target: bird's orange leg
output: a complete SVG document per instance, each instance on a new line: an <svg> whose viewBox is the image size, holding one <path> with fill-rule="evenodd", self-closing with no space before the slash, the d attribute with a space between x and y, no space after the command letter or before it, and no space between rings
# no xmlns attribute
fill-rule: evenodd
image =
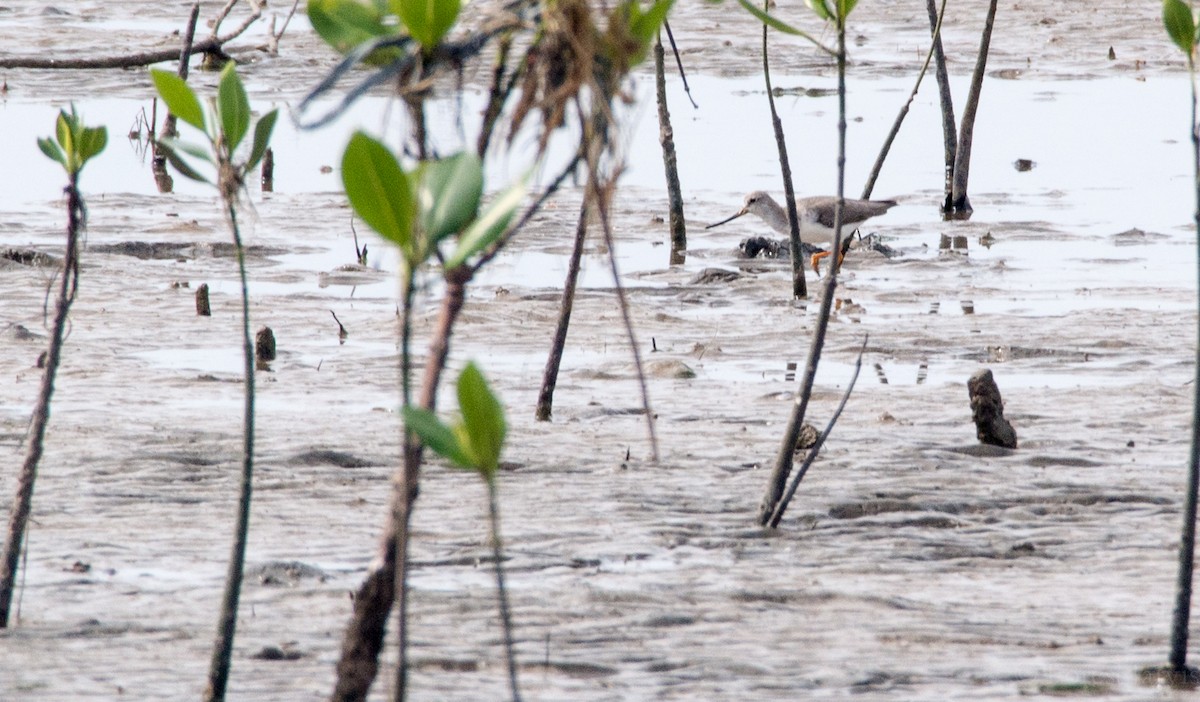
<svg viewBox="0 0 1200 702"><path fill-rule="evenodd" d="M822 259L830 256L832 252L830 251L825 251L814 254L811 258L811 266L815 273L820 274L820 262ZM844 253L837 258L837 264L839 271L844 259Z"/></svg>

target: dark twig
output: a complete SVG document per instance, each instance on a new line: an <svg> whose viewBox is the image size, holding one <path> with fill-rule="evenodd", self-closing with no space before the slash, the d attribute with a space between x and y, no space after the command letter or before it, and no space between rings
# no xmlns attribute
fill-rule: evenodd
<svg viewBox="0 0 1200 702"><path fill-rule="evenodd" d="M779 157L781 172L785 193L785 206L788 214L790 229L789 243L792 268L792 293L794 299L802 299L807 297L806 273L804 268L799 229L799 224L792 178L786 143L781 121L776 110L770 76L768 54L768 26L763 23L762 52L764 77L774 133ZM769 8L770 0L764 0L764 7Z"/></svg>
<svg viewBox="0 0 1200 702"><path fill-rule="evenodd" d="M1185 497L1183 521L1179 551L1176 600L1172 620L1169 660L1171 668L1178 673L1188 672L1187 664L1190 612L1193 588L1193 578L1198 494L1200 490L1200 337L1198 337L1196 356L1196 382L1193 388L1194 395L1191 444L1189 457L1187 490ZM1200 125L1197 121L1197 91L1194 59L1189 55L1189 74L1191 85L1191 135L1195 199L1194 219L1197 232L1197 251L1198 271L1200 271Z"/></svg>
<svg viewBox="0 0 1200 702"><path fill-rule="evenodd" d="M668 20L664 19L664 27L667 33L668 37L685 92L694 109L698 109L698 105L693 98L687 80L685 71L683 67L680 55Z"/></svg>
<svg viewBox="0 0 1200 702"><path fill-rule="evenodd" d="M965 214L972 211L967 192L970 161L976 115L978 108L982 84L984 79L991 37L998 4L997 0L990 1L981 40L977 60L963 114L959 132L959 139L955 158L952 203L953 213Z"/></svg>
<svg viewBox="0 0 1200 702"><path fill-rule="evenodd" d="M927 0L927 5L935 63L935 75L939 91L939 101L941 108L944 145L944 193L942 207L942 213L948 213L952 210L953 176L957 145L957 133L951 91L943 46L939 29L940 15L937 9L936 0Z"/></svg>
<svg viewBox="0 0 1200 702"><path fill-rule="evenodd" d="M655 69L656 97L659 125L659 138L661 146L667 185L671 259L673 265L682 264L687 246L687 239L682 197L673 132L666 92L664 62L664 52L660 32L653 47Z"/></svg>
<svg viewBox="0 0 1200 702"><path fill-rule="evenodd" d="M827 275L799 393L796 398L770 480L758 516L760 524L767 525L781 500L794 463L794 452L810 399L829 323L840 268L835 262ZM838 19L838 49L837 54L839 110L838 124L837 193L834 222L835 234L831 251L841 251L843 221L846 135L845 74L845 17Z"/></svg>
<svg viewBox="0 0 1200 702"><path fill-rule="evenodd" d="M61 280L52 323L40 389L33 412L29 433L28 451L17 481L17 488L9 518L3 558L0 562L0 628L6 628L9 623L13 593L27 525L32 508L32 500L38 467L44 450L44 441L50 417L50 404L65 337L68 313L76 295L79 275L78 254L78 243L81 232L86 225L86 212L81 195L78 190L78 172L70 175L69 184L66 189L68 216L67 236Z"/></svg>
<svg viewBox="0 0 1200 702"><path fill-rule="evenodd" d="M941 10L937 17L937 22L933 30L934 36L929 50L910 94L897 116L889 133L886 138L865 185L861 197L863 199L870 199L876 182L887 156L917 94L935 51L935 47L939 44L942 21L947 4L947 0L942 0Z"/></svg>
<svg viewBox="0 0 1200 702"><path fill-rule="evenodd" d="M590 198L585 196L581 205L576 228L572 252L568 261L568 267L561 300L558 319L544 370L535 413L536 419L540 421L551 421L553 409L553 398L570 323L578 277L581 267L582 254L587 231Z"/></svg>
<svg viewBox="0 0 1200 702"><path fill-rule="evenodd" d="M866 347L868 336L864 336L863 343L858 354L853 372L846 389L835 411L824 429L809 450L807 456L794 476L788 490L780 501L771 517L769 524L770 528L777 528L787 507L798 488L800 483L817 456L825 441L832 431L844 408L854 388L861 369L863 353Z"/></svg>
<svg viewBox="0 0 1200 702"><path fill-rule="evenodd" d="M129 68L149 65L180 58L180 51L171 49L158 50L119 56L63 59L22 56L0 57L0 68L55 69L90 70L97 69ZM261 15L261 10L248 18L234 30L219 37L214 36L194 43L191 48L190 55L223 51L227 52L256 51L255 47L228 48L223 45L244 33Z"/></svg>

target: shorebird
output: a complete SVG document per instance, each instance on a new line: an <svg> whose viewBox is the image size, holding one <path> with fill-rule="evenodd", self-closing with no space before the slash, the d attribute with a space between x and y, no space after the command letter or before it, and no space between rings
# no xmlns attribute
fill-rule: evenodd
<svg viewBox="0 0 1200 702"><path fill-rule="evenodd" d="M829 195L796 199L800 237L803 242L831 244L835 236L834 225L836 198ZM786 210L765 191L755 191L746 195L742 209L731 217L706 227L708 229L722 225L749 213L755 214L778 233L784 236L790 236L790 227ZM898 202L891 200L869 200L845 199L843 210L843 231L847 232L846 241L850 241L848 235L866 220L885 213ZM811 261L812 269L819 273L819 261L832 253L827 251L812 255Z"/></svg>

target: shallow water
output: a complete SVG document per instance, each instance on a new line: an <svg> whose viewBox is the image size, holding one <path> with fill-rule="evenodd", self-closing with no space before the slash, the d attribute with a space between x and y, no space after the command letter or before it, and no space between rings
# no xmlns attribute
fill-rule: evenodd
<svg viewBox="0 0 1200 702"><path fill-rule="evenodd" d="M656 124L644 98L626 141L630 164L614 214L617 255L648 373L663 460L653 465L603 246L591 237L551 424L531 419L581 194L570 187L474 284L451 354L455 368L475 357L504 397L512 430L500 490L523 686L529 699L1000 699L1047 696L1077 685L1106 700L1187 699L1189 694L1138 686L1135 670L1165 659L1194 368L1195 260L1187 134L1187 80L1150 4L1101 3L1002 7L976 134L970 221L940 221L940 134L931 79L917 99L874 194L903 202L867 227L902 255L850 254L809 419L823 425L848 383L864 334L870 334L855 394L777 534L765 535L752 524L804 361L817 305L789 301L787 263L738 259L737 241L769 230L747 218L707 232L700 227L732 214L748 189L780 190L758 71L757 31L726 6L682 4L671 20L700 110L691 110L674 79L671 96L691 246L684 265L669 266ZM0 634L0 699L190 698L201 691L228 548L241 441L236 279L212 196L177 178L178 194L158 195L142 154L123 136L150 98L143 72L9 72L0 114L0 245L57 252L61 238L61 174L35 150L64 99L110 129L110 149L83 173L92 229L35 503L19 626ZM325 699L353 591L372 557L398 452L395 255L359 225L375 270L345 271L355 252L336 167L350 129L398 130L397 110L379 96L330 128L302 134L285 120L276 139L276 193L253 192L248 240L269 250L251 258L252 320L275 329L280 358L258 377L260 467L231 696L247 699ZM489 699L504 696L504 672L486 539L483 486L435 461L424 475L414 543L414 699ZM925 10L907 2L867 2L855 10L847 192L854 196L921 60ZM113 38L165 41L187 8L141 2L72 4L57 16L21 1L0 11L0 44L101 53ZM0 448L18 466L45 338L24 339L15 324L41 335L46 269L9 265L0 268ZM799 192L833 192L835 98L780 97ZM255 108L291 105L332 60L299 24L277 57L245 68ZM993 369L1022 446L1012 453L977 449L964 381L983 366ZM776 86L832 88L830 64L796 41L778 40ZM947 37L961 101L979 19L965 12L948 18ZM192 244L178 255L146 260L100 247L134 241ZM430 273L417 304L419 350L435 322L438 287ZM439 149L458 148L454 102L443 102ZM524 170L519 150L488 174L492 190ZM739 271L736 281L705 285L690 281L708 267ZM214 317L193 316L194 288L211 286ZM254 658L266 645L301 654L295 661ZM966 254L939 251L941 235L966 237ZM13 493L13 470L0 476L0 501ZM340 344L331 310L350 333Z"/></svg>

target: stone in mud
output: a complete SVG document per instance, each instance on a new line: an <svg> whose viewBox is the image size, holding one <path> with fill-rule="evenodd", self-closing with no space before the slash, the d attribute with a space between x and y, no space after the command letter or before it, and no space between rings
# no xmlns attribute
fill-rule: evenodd
<svg viewBox="0 0 1200 702"><path fill-rule="evenodd" d="M1017 439L1015 430L1003 415L1003 404L1001 396L990 369L982 369L971 376L967 383L973 417L977 430L977 438L984 443L1009 448L1017 448Z"/></svg>
<svg viewBox="0 0 1200 702"><path fill-rule="evenodd" d="M724 269L712 268L706 268L690 280L688 284L695 285L707 285L732 282L737 280L742 276L738 272Z"/></svg>
<svg viewBox="0 0 1200 702"><path fill-rule="evenodd" d="M269 370L269 362L276 360L276 341L273 332L269 327L265 326L257 331L255 342L256 369L261 370Z"/></svg>

